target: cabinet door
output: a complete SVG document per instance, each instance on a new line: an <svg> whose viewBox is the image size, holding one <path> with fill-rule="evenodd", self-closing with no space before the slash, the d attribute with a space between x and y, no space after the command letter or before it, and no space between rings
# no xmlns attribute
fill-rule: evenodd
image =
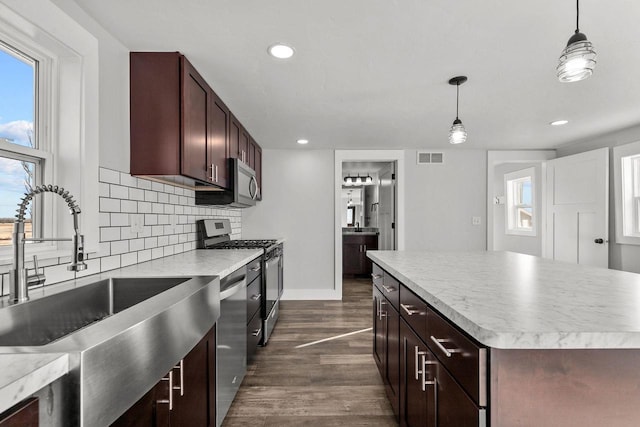
<svg viewBox="0 0 640 427"><path fill-rule="evenodd" d="M405 321L401 320L400 330L401 346L400 371L400 426L405 427L416 427L435 426L435 400L429 400L433 391L427 390L426 384L423 391L422 357L424 354L426 362L426 347L410 328Z"/></svg>
<svg viewBox="0 0 640 427"><path fill-rule="evenodd" d="M239 158L245 163L249 164L249 155L250 137L247 131L241 126L240 132L239 147Z"/></svg>
<svg viewBox="0 0 640 427"><path fill-rule="evenodd" d="M186 58L182 57L182 145L181 174L192 178L210 182L207 163L207 146L209 134L209 111L212 91L204 80Z"/></svg>
<svg viewBox="0 0 640 427"><path fill-rule="evenodd" d="M228 148L227 153L227 157L232 158L240 158L240 137L242 126L232 113L230 114L229 133Z"/></svg>
<svg viewBox="0 0 640 427"><path fill-rule="evenodd" d="M354 274L354 275L362 273L362 246L359 242L355 242L351 239L345 239L343 236L343 274Z"/></svg>
<svg viewBox="0 0 640 427"><path fill-rule="evenodd" d="M374 338L373 347L373 355L383 380L387 380L385 375L386 367L386 302L380 291L373 285L373 334Z"/></svg>
<svg viewBox="0 0 640 427"><path fill-rule="evenodd" d="M399 327L400 317L398 312L388 303L385 305L386 315L386 372L386 392L396 416L399 414L399 394L400 378L399 331Z"/></svg>
<svg viewBox="0 0 640 427"><path fill-rule="evenodd" d="M485 415L485 411L478 408L475 404L448 372L444 366L438 362L433 363L436 359L431 351L427 351L430 355L433 364L427 368L428 376L431 381L435 380L437 384L437 391L431 401L435 401L436 408L437 427L476 427L482 425L486 425Z"/></svg>
<svg viewBox="0 0 640 427"><path fill-rule="evenodd" d="M212 182L221 187L228 188L230 183L228 171L227 154L227 145L229 134L230 113L228 109L222 101L214 94L212 94L212 104L210 118L210 126L211 132L207 147L207 164Z"/></svg>
<svg viewBox="0 0 640 427"><path fill-rule="evenodd" d="M185 357L173 370L174 389L173 393L174 404L171 413L171 426L206 426L208 421L208 401L207 396L208 384L207 380L208 370L208 351L209 337L205 336Z"/></svg>
<svg viewBox="0 0 640 427"><path fill-rule="evenodd" d="M38 427L39 423L39 403L37 398L33 397L20 403L9 409L0 415L0 427Z"/></svg>

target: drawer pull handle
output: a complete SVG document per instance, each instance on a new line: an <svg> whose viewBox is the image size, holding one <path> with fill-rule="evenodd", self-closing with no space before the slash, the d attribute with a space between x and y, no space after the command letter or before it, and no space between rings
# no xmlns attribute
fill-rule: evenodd
<svg viewBox="0 0 640 427"><path fill-rule="evenodd" d="M252 333L252 336L256 337L260 335L261 331L261 328L260 328L256 330Z"/></svg>
<svg viewBox="0 0 640 427"><path fill-rule="evenodd" d="M436 365L437 363L436 361L426 360L426 352L421 355L422 368L422 372L421 370L422 376L421 387L423 392L426 392L426 385L433 385L437 389L436 385L437 385L436 379L434 376L433 380L429 381L426 380L427 370L427 365ZM437 408L437 403L434 407Z"/></svg>
<svg viewBox="0 0 640 427"><path fill-rule="evenodd" d="M250 268L251 271L256 272L260 271L261 269L260 265L258 265L258 266Z"/></svg>
<svg viewBox="0 0 640 427"><path fill-rule="evenodd" d="M419 370L419 356L425 357L423 356L426 355L426 352L420 351L418 346L415 346L414 352L415 354L415 379L418 380L420 374L423 374L423 370ZM423 365L424 367L424 362Z"/></svg>
<svg viewBox="0 0 640 427"><path fill-rule="evenodd" d="M447 349L442 343L448 342L448 340L444 339L435 338L434 336L430 336L430 338L436 345L446 356L447 357L452 357L453 352L454 353L459 353L463 351L459 349Z"/></svg>
<svg viewBox="0 0 640 427"><path fill-rule="evenodd" d="M388 293L391 293L396 291L397 290L393 287L391 287L385 286L383 283L382 285L383 289Z"/></svg>
<svg viewBox="0 0 640 427"><path fill-rule="evenodd" d="M251 300L256 301L261 298L261 294L256 294L258 295L252 295Z"/></svg>
<svg viewBox="0 0 640 427"><path fill-rule="evenodd" d="M379 274L374 274L372 273L371 275L374 280L377 280L382 278L383 276Z"/></svg>
<svg viewBox="0 0 640 427"><path fill-rule="evenodd" d="M411 316L415 314L420 314L420 310L416 310L411 308L413 306L409 305L406 305L401 303L400 305L403 310L407 313L407 315Z"/></svg>

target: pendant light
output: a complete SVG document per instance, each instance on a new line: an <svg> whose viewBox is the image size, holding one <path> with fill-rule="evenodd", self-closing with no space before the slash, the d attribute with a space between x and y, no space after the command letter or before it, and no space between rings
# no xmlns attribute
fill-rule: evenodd
<svg viewBox="0 0 640 427"><path fill-rule="evenodd" d="M585 35L579 31L579 0L576 0L576 30L569 40L559 59L559 63L556 69L558 78L560 82L574 82L586 79L591 76L596 65L596 53L591 42L588 41Z"/></svg>
<svg viewBox="0 0 640 427"><path fill-rule="evenodd" d="M458 76L450 79L449 82L450 85L456 85L457 94L456 99L456 118L454 121L449 133L449 142L452 144L457 144L464 143L467 138L467 133L465 128L458 116L459 98L459 86L467 81L467 76Z"/></svg>

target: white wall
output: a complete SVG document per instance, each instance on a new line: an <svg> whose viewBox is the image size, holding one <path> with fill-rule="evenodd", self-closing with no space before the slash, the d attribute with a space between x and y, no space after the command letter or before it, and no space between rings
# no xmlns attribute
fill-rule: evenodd
<svg viewBox="0 0 640 427"><path fill-rule="evenodd" d="M284 247L284 299L317 299L334 290L334 155L332 150L281 150L263 149L263 200L255 207L242 210L242 238L267 238L282 237L286 239Z"/></svg>
<svg viewBox="0 0 640 427"><path fill-rule="evenodd" d="M406 250L436 250L449 251L482 250L486 249L486 150L454 149L444 151L444 164L416 165L416 150L405 151L406 179L406 207L405 211L406 229ZM471 224L473 216L481 217L481 223L478 227Z"/></svg>
<svg viewBox="0 0 640 427"><path fill-rule="evenodd" d="M51 0L59 7L94 36L98 40L99 52L99 162L100 166L124 172L129 172L129 75L129 50L118 40L105 30L89 16L73 0Z"/></svg>
<svg viewBox="0 0 640 427"><path fill-rule="evenodd" d="M609 234L610 238L609 247L609 268L640 273L640 246L634 245L619 244L615 242L615 219L616 213L614 184L613 175L614 171L612 150L610 150L610 161L609 196L609 215L610 221ZM640 125L572 143L562 146L557 149L558 157L566 156L605 147L611 148L616 146L638 141L640 141Z"/></svg>
<svg viewBox="0 0 640 427"><path fill-rule="evenodd" d="M501 251L510 251L528 254L537 256L541 256L542 250L542 223L541 218L542 214L542 167L540 163L507 163L496 166L493 171L494 186L493 187L493 196L505 196L504 183L504 175L508 173L517 171L533 167L535 168L535 179L534 183L535 195L535 203L536 209L534 213L537 233L537 236L524 236L510 235L506 234L506 204L499 205L493 204L493 216L494 250Z"/></svg>

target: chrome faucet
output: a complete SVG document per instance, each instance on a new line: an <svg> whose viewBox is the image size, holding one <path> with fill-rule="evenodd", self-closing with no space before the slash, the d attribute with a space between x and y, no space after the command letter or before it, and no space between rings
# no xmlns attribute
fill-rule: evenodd
<svg viewBox="0 0 640 427"><path fill-rule="evenodd" d="M34 255L34 262L35 274L29 275L25 266L25 242L63 241L73 241L72 261L66 268L70 271L82 271L88 267L84 262L84 237L79 233L78 216L81 211L71 195L61 187L50 185L35 186L36 187L24 196L18 208L12 236L13 254L13 266L10 272L10 294L9 303L13 304L29 300L28 291L29 286L43 285L45 281L44 274L38 274L37 259ZM27 206L34 196L45 192L49 192L60 195L66 202L73 217L74 234L72 238L25 238L24 231L24 219Z"/></svg>

